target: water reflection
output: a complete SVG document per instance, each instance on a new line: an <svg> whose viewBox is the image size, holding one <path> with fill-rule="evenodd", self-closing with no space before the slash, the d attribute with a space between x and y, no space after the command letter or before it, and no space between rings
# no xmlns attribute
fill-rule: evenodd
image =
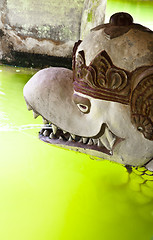
<svg viewBox="0 0 153 240"><path fill-rule="evenodd" d="M1 91L3 89L0 89L0 95L5 95L5 93Z"/></svg>
<svg viewBox="0 0 153 240"><path fill-rule="evenodd" d="M135 194L135 198L137 202L142 204L149 203L153 203L153 172L148 171L145 167L140 167L134 168L133 166L131 174L129 176L129 180L128 184L130 189L134 191L134 192L138 194Z"/></svg>

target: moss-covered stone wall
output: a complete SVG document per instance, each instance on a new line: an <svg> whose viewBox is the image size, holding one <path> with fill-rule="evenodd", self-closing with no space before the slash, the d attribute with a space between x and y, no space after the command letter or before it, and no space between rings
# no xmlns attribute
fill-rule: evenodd
<svg viewBox="0 0 153 240"><path fill-rule="evenodd" d="M0 60L10 63L15 60L16 56L19 58L20 53L32 54L37 55L35 54L46 56L71 58L73 46L75 42L84 37L95 24L102 23L104 19L106 0L43 0L0 0Z"/></svg>
<svg viewBox="0 0 153 240"><path fill-rule="evenodd" d="M65 41L70 39L75 40L79 38L81 18L83 5L85 0L46 0L44 1L40 0L34 1L36 0L7 0L7 9L8 11L7 16L9 20L10 25L13 27L19 32L24 35L33 36L41 38L51 38L55 40Z"/></svg>

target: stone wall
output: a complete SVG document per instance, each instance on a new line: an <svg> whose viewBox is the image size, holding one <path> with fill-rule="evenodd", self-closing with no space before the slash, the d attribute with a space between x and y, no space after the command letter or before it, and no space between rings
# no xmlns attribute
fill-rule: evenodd
<svg viewBox="0 0 153 240"><path fill-rule="evenodd" d="M74 42L83 37L88 33L90 28L94 27L95 24L103 22L105 10L106 0L82 0L44 0L46 1L38 0L0 0L0 62L13 64L17 59L20 60L24 57L27 56L26 62L29 54L29 58L33 58L33 64L35 61L33 56L38 54L39 58L51 57L56 57L63 61L59 58L71 58ZM18 60L17 64L22 64ZM32 63L30 62L29 67ZM42 59L41 61L46 61Z"/></svg>
<svg viewBox="0 0 153 240"><path fill-rule="evenodd" d="M23 35L41 38L46 38L53 39L59 41L71 40L75 40L79 38L80 25L81 19L81 14L83 6L84 0L46 0L44 1L40 0L34 1L36 0L20 0L18 4L16 4L17 0L7 0L7 4L8 12L7 16L9 20L10 25Z"/></svg>
<svg viewBox="0 0 153 240"><path fill-rule="evenodd" d="M95 26L99 25L104 22L105 18L105 12L107 0L85 0L84 3L84 7L82 15L81 26L80 35L80 39L82 39L89 33L90 29L94 28Z"/></svg>

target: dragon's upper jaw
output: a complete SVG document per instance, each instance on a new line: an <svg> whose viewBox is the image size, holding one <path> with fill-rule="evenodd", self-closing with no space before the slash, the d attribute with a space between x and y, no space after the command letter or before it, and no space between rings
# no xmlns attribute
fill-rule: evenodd
<svg viewBox="0 0 153 240"><path fill-rule="evenodd" d="M85 137L89 137L96 136L99 132L103 123L105 123L106 114L101 115L99 112L99 106L95 107L92 103L93 107L91 109L89 114L85 114L80 111L77 106L73 100L74 91L73 88L73 74L71 70L65 69L53 68L49 68L40 71L34 75L24 87L24 96L26 101L28 105L30 105L35 112L62 129L71 133ZM105 106L105 111L106 113L108 104L104 102Z"/></svg>
<svg viewBox="0 0 153 240"><path fill-rule="evenodd" d="M61 145L72 146L75 148L84 148L102 152L106 154L111 155L113 154L113 148L118 138L115 136L110 132L110 138L112 138L112 140L111 140L105 136L102 135L102 136L98 138L94 137L85 137L76 135L72 133L67 132L59 128L52 124L49 127L45 126L44 126L43 130L42 128L39 134L40 139L46 142L53 144Z"/></svg>
<svg viewBox="0 0 153 240"><path fill-rule="evenodd" d="M73 146L74 150L78 150L78 148L83 148L96 151L102 152L108 155L113 155L113 151L115 146L121 141L124 139L118 137L110 131L110 130L107 125L108 124L103 123L99 132L94 136L84 137L85 136L75 135L72 131L72 133L69 132L64 130L52 123L49 123L42 115L43 119L44 125L40 131L39 133L39 137L41 140L51 144L58 145L66 146L68 147ZM34 111L27 101L26 101L28 110L33 110L33 114L34 118L36 118L40 115Z"/></svg>
<svg viewBox="0 0 153 240"><path fill-rule="evenodd" d="M66 146L72 146L75 148L82 148L91 149L96 151L105 153L109 155L113 155L113 151L116 144L120 142L121 138L117 137L109 128L106 121L107 115L109 116L108 109L108 105L110 105L110 102L102 101L86 98L82 96L77 95L77 99L85 100L91 103L90 111L87 115L80 111L77 104L74 100L74 94L76 99L76 94L73 89L73 78L72 71L67 69L52 68L48 68L40 71L36 73L24 87L24 95L27 106L29 110L33 110L34 116L35 118L41 115L46 123L43 128L40 132L39 136L41 140L48 142L52 144L58 144Z"/></svg>

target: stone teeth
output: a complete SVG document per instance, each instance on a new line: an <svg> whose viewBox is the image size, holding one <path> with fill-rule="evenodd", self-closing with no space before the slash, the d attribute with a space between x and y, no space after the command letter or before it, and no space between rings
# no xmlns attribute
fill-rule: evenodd
<svg viewBox="0 0 153 240"><path fill-rule="evenodd" d="M111 149L112 149L116 140L116 139L115 137L111 143L110 141L110 145Z"/></svg>
<svg viewBox="0 0 153 240"><path fill-rule="evenodd" d="M83 143L86 144L88 140L88 138L84 137L83 138Z"/></svg>
<svg viewBox="0 0 153 240"><path fill-rule="evenodd" d="M92 139L95 145L99 144L98 143L98 139L93 139L95 138Z"/></svg>
<svg viewBox="0 0 153 240"><path fill-rule="evenodd" d="M44 136L49 136L49 131L47 130L46 129L43 133Z"/></svg>
<svg viewBox="0 0 153 240"><path fill-rule="evenodd" d="M53 124L52 125L53 133L56 134L58 128L56 128L58 127Z"/></svg>
<svg viewBox="0 0 153 240"><path fill-rule="evenodd" d="M75 134L71 134L72 137L75 141Z"/></svg>
<svg viewBox="0 0 153 240"><path fill-rule="evenodd" d="M63 133L66 134L67 132L63 130Z"/></svg>
<svg viewBox="0 0 153 240"><path fill-rule="evenodd" d="M101 143L109 150L112 150L110 145L105 135L102 135L100 138Z"/></svg>
<svg viewBox="0 0 153 240"><path fill-rule="evenodd" d="M103 145L101 141L100 140L99 138L98 141L97 145L98 147L102 147Z"/></svg>
<svg viewBox="0 0 153 240"><path fill-rule="evenodd" d="M32 110L32 108L26 101L26 104L28 111Z"/></svg>
<svg viewBox="0 0 153 240"><path fill-rule="evenodd" d="M68 140L68 141L72 142L73 140L71 135Z"/></svg>
<svg viewBox="0 0 153 240"><path fill-rule="evenodd" d="M111 150L115 142L116 138L114 136L106 126L105 132L107 139L111 148Z"/></svg>
<svg viewBox="0 0 153 240"><path fill-rule="evenodd" d="M90 137L88 144L89 145L93 145L93 141Z"/></svg>
<svg viewBox="0 0 153 240"><path fill-rule="evenodd" d="M55 137L53 133L51 133L49 137L50 139L54 139Z"/></svg>
<svg viewBox="0 0 153 240"><path fill-rule="evenodd" d="M40 115L34 111L33 110L33 115L35 119Z"/></svg>
<svg viewBox="0 0 153 240"><path fill-rule="evenodd" d="M43 119L43 123L45 124L49 124L49 123L44 117Z"/></svg>
<svg viewBox="0 0 153 240"><path fill-rule="evenodd" d="M81 140L80 138L79 143L83 143L83 138L81 136Z"/></svg>
<svg viewBox="0 0 153 240"><path fill-rule="evenodd" d="M59 140L63 140L63 139L60 135Z"/></svg>

